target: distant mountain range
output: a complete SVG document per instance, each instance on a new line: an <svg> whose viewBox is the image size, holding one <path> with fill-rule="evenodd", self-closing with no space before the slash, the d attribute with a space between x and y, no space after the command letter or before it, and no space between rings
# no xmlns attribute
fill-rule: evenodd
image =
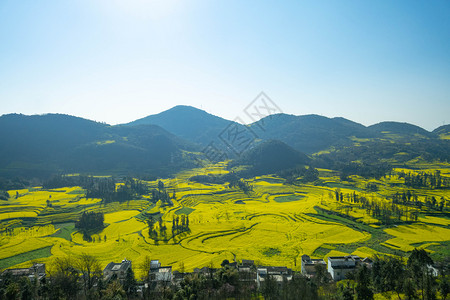
<svg viewBox="0 0 450 300"><path fill-rule="evenodd" d="M158 174L169 174L175 169L189 165L188 161L182 158L182 150L192 150L197 148L193 144L178 137L155 125L142 125L130 127L122 126L111 126L72 116L55 114L26 116L17 114L11 114L0 117L0 175L9 176L43 176L58 173L78 173L83 172L100 174L104 173L137 174L145 174L150 170Z"/></svg>
<svg viewBox="0 0 450 300"><path fill-rule="evenodd" d="M442 126L432 132L408 123L392 122L383 122L366 127L366 126L340 117L332 118L316 115L308 115L298 116L286 114L277 114L268 116L256 122L246 126L212 115L202 110L188 106L175 106L169 110L128 123L123 126L133 126L145 124L157 125L180 137L205 146L218 137L229 127L231 123L241 131L249 129L255 134L255 138L261 140L273 139L282 141L299 151L309 154L324 150L330 147L351 144L357 138L414 140L440 138L439 130L447 130L450 125Z"/></svg>
<svg viewBox="0 0 450 300"><path fill-rule="evenodd" d="M165 176L184 168L195 167L202 150L207 151L212 144L239 163L251 165L266 172L277 169L276 164L292 165L309 163L309 158L302 153L312 155L323 163L345 154L349 157L366 147L385 153L376 156L385 160L397 158L397 150L408 151L413 157L422 156L426 159L450 160L450 125L442 126L431 132L412 124L395 122L383 122L367 127L343 118L331 118L315 115L298 116L285 114L279 114L268 116L248 126L236 123L210 114L202 110L188 106L176 106L166 111L125 124L113 126L67 115L53 114L27 116L19 114L8 114L0 117L0 176L48 176L55 173L78 173L135 175L139 174L159 176ZM278 162L269 158L277 154L287 158ZM232 148L236 145L240 145L240 152ZM384 151L386 147L391 150Z"/></svg>

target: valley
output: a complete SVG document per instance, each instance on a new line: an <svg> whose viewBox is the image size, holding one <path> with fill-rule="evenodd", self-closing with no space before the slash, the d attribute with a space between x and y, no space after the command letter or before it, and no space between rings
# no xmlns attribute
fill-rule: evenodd
<svg viewBox="0 0 450 300"><path fill-rule="evenodd" d="M8 191L9 199L0 201L0 268L27 266L34 262L47 263L50 269L55 258L75 256L88 253L96 257L104 268L110 261L132 260L135 266L141 266L147 256L160 261L176 270L184 269L188 271L205 266L219 267L223 260L251 259L260 265L281 265L299 271L301 255L306 254L316 258L352 254L372 258L375 254L404 255L416 248L424 248L435 259L439 260L449 256L450 232L450 196L448 187L432 188L415 188L406 186L404 175L424 172L434 175L438 169L442 183L450 178L450 165L443 163L427 164L394 169L380 179L367 179L353 174L343 181L338 172L328 169L318 169L318 180L305 183L299 178L288 180L277 175L262 175L239 179L243 184L231 186L230 182L218 183L202 183L192 180L204 174L217 179L236 170L229 166L229 161L205 164L201 167L184 170L171 177L143 182L147 192L133 199L106 203L99 198L85 198L86 190L78 186L47 189L40 187ZM83 212L101 212L104 216L104 228L88 232L91 238L87 240L75 224ZM153 192L163 189L169 196L168 200L155 200ZM409 199L397 200L396 195L409 195ZM142 270L136 269L138 277L143 275ZM179 227L177 218L185 220ZM123 184L118 180L116 189Z"/></svg>

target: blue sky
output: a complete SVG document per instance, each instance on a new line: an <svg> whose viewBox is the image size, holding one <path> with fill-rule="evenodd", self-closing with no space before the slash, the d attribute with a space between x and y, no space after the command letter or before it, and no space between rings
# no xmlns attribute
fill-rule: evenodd
<svg viewBox="0 0 450 300"><path fill-rule="evenodd" d="M69 114L112 124L123 123L168 109L178 104L191 105L228 119L244 116L243 109L263 90L284 112L299 115L314 113L330 117L341 116L366 125L388 120L414 123L430 130L450 121L450 1L238 1L166 0L162 1L126 0L26 1L0 0L0 114L15 112L29 114L56 112Z"/></svg>

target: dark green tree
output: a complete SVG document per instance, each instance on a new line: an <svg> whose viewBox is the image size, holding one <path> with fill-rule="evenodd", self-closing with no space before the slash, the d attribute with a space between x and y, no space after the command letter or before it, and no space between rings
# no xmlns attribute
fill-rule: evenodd
<svg viewBox="0 0 450 300"><path fill-rule="evenodd" d="M370 287L371 283L371 279L370 281L371 276L370 271L366 266L367 265L363 265L357 272L356 276L357 286L356 285L357 299L360 300L369 300L373 299L373 292Z"/></svg>
<svg viewBox="0 0 450 300"><path fill-rule="evenodd" d="M426 300L425 295L431 295L435 285L435 281L428 267L433 264L433 261L426 251L423 249L414 249L409 257L407 262L407 266L411 276L415 283L417 287L421 292L421 298Z"/></svg>
<svg viewBox="0 0 450 300"><path fill-rule="evenodd" d="M131 267L129 268L128 268L125 279L123 284L123 288L125 292L129 298L132 298L136 296L137 283L133 272Z"/></svg>

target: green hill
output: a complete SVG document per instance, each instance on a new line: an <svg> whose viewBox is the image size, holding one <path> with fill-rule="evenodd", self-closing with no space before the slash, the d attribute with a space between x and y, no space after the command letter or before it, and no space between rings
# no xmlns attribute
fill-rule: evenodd
<svg viewBox="0 0 450 300"><path fill-rule="evenodd" d="M281 170L292 168L299 165L304 165L310 162L310 159L304 154L294 149L281 141L275 140L267 140L246 151L238 158L232 162L231 166L244 165L249 166L249 169L245 172L247 176L251 176L258 175L275 173Z"/></svg>
<svg viewBox="0 0 450 300"><path fill-rule="evenodd" d="M413 138L417 139L424 138L430 138L435 137L435 134L429 132L422 128L418 126L407 123L395 122L382 122L369 126L368 129L381 135L383 137L394 138L405 138L409 139Z"/></svg>
<svg viewBox="0 0 450 300"><path fill-rule="evenodd" d="M157 125L180 137L205 146L218 137L221 132L228 126L229 126L231 121L215 116L204 111L190 106L179 105L158 114L148 116L123 125L128 126L133 126L145 124L150 124Z"/></svg>
<svg viewBox="0 0 450 300"><path fill-rule="evenodd" d="M362 138L371 137L375 136L362 125L342 118L335 118L333 119L316 115L310 115L298 116L283 114L278 114L264 118L257 122L251 124L251 128L263 139L277 139L304 153L314 153L328 148L335 145L350 143L350 137L354 136Z"/></svg>
<svg viewBox="0 0 450 300"><path fill-rule="evenodd" d="M54 114L29 116L13 114L0 116L0 138L2 142L0 149L0 175L7 176L13 176L17 175L29 177L38 176L47 176L57 172L70 173L86 172L93 173L102 172L124 174L130 173L159 174L164 174L175 171L187 163L183 157L182 150L193 150L194 146L173 135L156 125L147 125L132 127L112 126L66 115Z"/></svg>

